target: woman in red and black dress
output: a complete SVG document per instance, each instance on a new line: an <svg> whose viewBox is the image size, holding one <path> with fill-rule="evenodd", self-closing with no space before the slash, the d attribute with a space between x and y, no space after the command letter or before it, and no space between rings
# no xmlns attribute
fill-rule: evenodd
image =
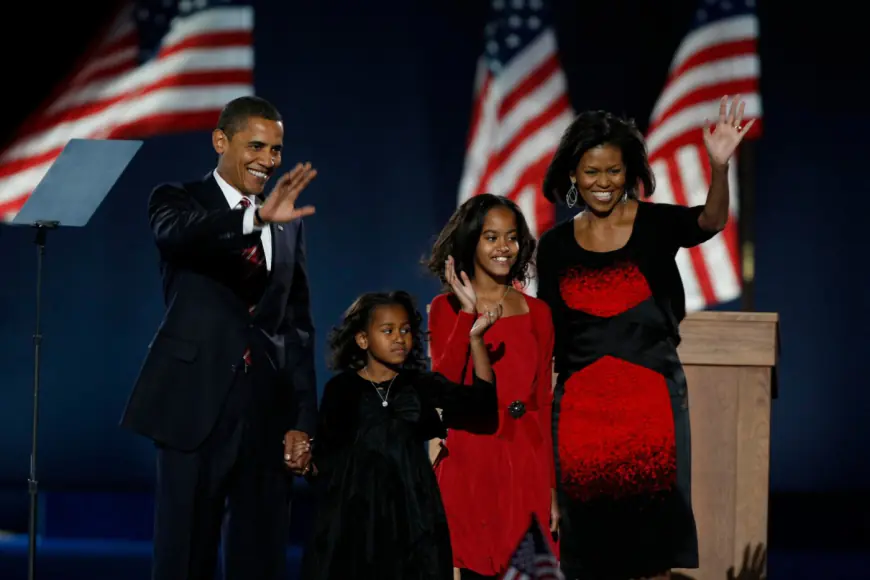
<svg viewBox="0 0 870 580"><path fill-rule="evenodd" d="M566 131L545 177L544 194L552 201L565 199L568 206L583 208L578 215L543 234L537 254L538 296L550 305L554 320L557 384L554 395L553 427L560 512L560 556L566 579L595 579L668 578L671 568L698 568L698 545L690 491L690 436L686 380L677 352L679 324L685 314L685 295L675 259L678 249L699 245L723 230L729 214L728 163L752 121L741 127L744 105L735 99L729 112L723 97L717 125L703 135L709 159L710 186L705 205L690 207L639 201L638 188L648 197L655 187L642 136L633 124L604 112L582 113Z"/></svg>

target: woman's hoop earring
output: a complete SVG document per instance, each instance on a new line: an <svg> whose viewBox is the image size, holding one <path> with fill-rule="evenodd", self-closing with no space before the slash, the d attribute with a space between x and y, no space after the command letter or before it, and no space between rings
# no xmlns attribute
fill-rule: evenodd
<svg viewBox="0 0 870 580"><path fill-rule="evenodd" d="M578 200L578 191L575 184L573 182L571 186L566 195L566 203L569 208L573 208L576 204Z"/></svg>

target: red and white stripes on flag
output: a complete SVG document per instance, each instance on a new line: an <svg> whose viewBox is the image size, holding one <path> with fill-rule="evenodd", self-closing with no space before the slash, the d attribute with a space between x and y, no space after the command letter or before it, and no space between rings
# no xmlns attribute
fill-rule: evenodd
<svg viewBox="0 0 870 580"><path fill-rule="evenodd" d="M695 16L695 24L679 46L672 61L668 80L653 110L647 140L650 161L657 183L652 201L685 205L704 205L710 181L710 165L702 134L705 123L716 123L721 96L739 94L745 102L744 124L751 119L757 119L746 138L757 136L761 129L761 103L759 91L760 62L756 51L758 26L752 0L705 1ZM680 250L677 255L677 263L685 286L687 310L694 311L738 298L741 293L741 258L737 222L739 217L736 155L731 161L729 173L731 217L723 233L698 247Z"/></svg>
<svg viewBox="0 0 870 580"><path fill-rule="evenodd" d="M234 98L253 93L253 8L239 5L213 7L175 18L159 45L157 55L140 65L139 59L139 28L131 6L126 7L111 24L69 78L35 114L24 123L7 147L0 154L0 218L7 222L15 216L65 145L71 138L139 138L174 132L213 129L222 106Z"/></svg>
<svg viewBox="0 0 870 580"><path fill-rule="evenodd" d="M485 54L479 59L470 132L463 173L459 189L458 204L462 203L474 195L489 193L507 196L518 203L527 219L533 234L537 237L554 224L555 210L543 197L541 190L544 175L562 135L574 116L567 94L567 81L558 58L557 43L553 29L541 17L539 31L530 35L529 42L494 71L492 54ZM534 15L522 19L535 22Z"/></svg>
<svg viewBox="0 0 870 580"><path fill-rule="evenodd" d="M530 526L520 540L510 559L508 568L502 576L502 580L567 580L561 570L559 562L551 550L544 536L545 532L537 518L532 513Z"/></svg>

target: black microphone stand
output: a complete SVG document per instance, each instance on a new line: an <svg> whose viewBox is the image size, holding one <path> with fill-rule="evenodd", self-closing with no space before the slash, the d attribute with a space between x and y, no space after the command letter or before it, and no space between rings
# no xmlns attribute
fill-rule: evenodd
<svg viewBox="0 0 870 580"><path fill-rule="evenodd" d="M40 328L41 318L41 303L42 269L48 230L54 229L60 224L56 221L39 221L34 224L36 231L35 243L37 247L36 301L35 331L33 336L34 354L33 408L31 450L28 484L30 500L28 552L28 580L35 580L36 564L37 514L38 500L38 485L36 471L38 432L40 371L40 351L42 336Z"/></svg>

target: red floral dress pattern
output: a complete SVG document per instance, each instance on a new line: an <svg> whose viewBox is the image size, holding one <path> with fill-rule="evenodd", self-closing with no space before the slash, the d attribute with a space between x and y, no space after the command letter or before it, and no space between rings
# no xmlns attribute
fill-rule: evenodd
<svg viewBox="0 0 870 580"><path fill-rule="evenodd" d="M615 499L629 496L650 495L672 488L676 482L676 451L673 415L666 380L653 370L610 356L603 357L572 375L565 384L558 428L558 452L563 490L569 497L582 501L605 497ZM613 317L639 304L652 295L643 275L632 262L621 262L600 269L572 268L563 273L559 281L560 292L567 307L600 317Z"/></svg>

